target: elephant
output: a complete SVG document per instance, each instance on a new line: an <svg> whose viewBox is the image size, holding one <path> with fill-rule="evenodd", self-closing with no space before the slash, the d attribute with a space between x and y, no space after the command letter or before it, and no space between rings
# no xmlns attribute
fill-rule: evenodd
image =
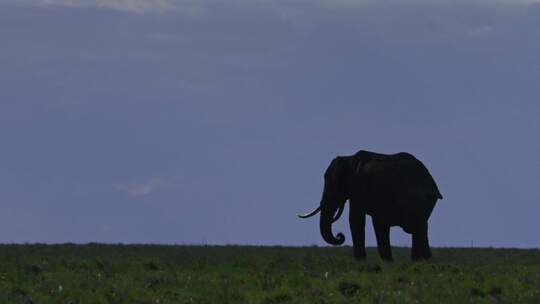
<svg viewBox="0 0 540 304"><path fill-rule="evenodd" d="M430 259L432 255L428 239L428 220L438 199L443 198L433 178L423 163L411 154L404 152L393 154L383 154L361 150L354 155L338 156L332 160L324 175L324 188L320 205L310 213L298 216L302 218L307 218L315 215L320 212L320 232L323 239L328 243L335 246L342 245L345 240L343 233L338 233L335 237L332 231L332 224L340 218L346 202L349 201L349 223L352 239L354 257L358 259L366 259L365 242L365 222L366 214L371 217L376 236L378 253L384 261L393 261L389 237L391 226L399 226L407 233L412 235L412 243L411 256L412 260Z"/></svg>

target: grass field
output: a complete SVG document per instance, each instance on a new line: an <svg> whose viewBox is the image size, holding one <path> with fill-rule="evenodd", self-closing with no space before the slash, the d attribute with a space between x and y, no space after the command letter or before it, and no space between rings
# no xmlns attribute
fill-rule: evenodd
<svg viewBox="0 0 540 304"><path fill-rule="evenodd" d="M410 262L408 248L394 248L395 263L382 263L373 248L368 249L368 259L360 263L352 258L350 248L325 248L309 247L299 248L277 247L113 245L89 244L85 245L0 245L0 303L256 303L527 303L540 303L540 250L450 248L433 250L434 258L428 262Z"/></svg>

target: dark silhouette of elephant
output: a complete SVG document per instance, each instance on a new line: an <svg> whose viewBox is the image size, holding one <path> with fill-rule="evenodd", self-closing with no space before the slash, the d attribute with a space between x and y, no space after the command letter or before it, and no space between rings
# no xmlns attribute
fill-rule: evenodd
<svg viewBox="0 0 540 304"><path fill-rule="evenodd" d="M324 175L325 184L320 206L313 211L298 217L305 218L310 217L320 212L320 233L326 242L333 245L342 245L346 239L341 232L335 236L332 232L332 223L338 220L342 213L347 199L350 205L349 220L355 257L359 259L365 259L365 218L366 214L371 216L376 235L378 251L383 260L392 261L392 256L389 237L390 226L399 226L406 232L412 235L412 247L411 256L412 260L429 259L431 255L428 238L428 220L437 200L443 198L435 182L424 164L412 155L404 152L390 155L375 153L362 150L351 156L339 156L332 160Z"/></svg>

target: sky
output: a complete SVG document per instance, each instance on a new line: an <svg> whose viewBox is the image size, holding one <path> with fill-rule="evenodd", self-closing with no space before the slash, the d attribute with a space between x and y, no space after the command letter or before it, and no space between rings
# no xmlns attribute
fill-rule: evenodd
<svg viewBox="0 0 540 304"><path fill-rule="evenodd" d="M284 245L289 246L324 245L318 229L318 217L300 221L295 215L314 209L321 200L324 170L335 156L353 154L360 149L391 154L404 151L414 154L428 167L443 194L430 219L430 241L432 246L540 247L540 140L540 1L454 1L332 0L295 1L65 0L2 0L0 8L0 243L55 243L72 242ZM410 236L395 226L391 233L392 245L410 246ZM333 232L345 232L347 244L351 244L347 218L348 208ZM369 218L366 227L366 244L376 244Z"/></svg>

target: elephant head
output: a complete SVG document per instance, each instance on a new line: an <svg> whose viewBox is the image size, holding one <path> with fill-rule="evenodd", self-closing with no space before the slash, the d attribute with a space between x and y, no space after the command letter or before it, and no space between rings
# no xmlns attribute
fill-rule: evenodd
<svg viewBox="0 0 540 304"><path fill-rule="evenodd" d="M349 189L350 179L349 173L351 169L350 161L345 157L337 157L331 162L324 175L324 179L325 183L320 206L308 214L298 216L304 218L310 217L320 212L320 231L321 235L326 242L332 245L340 245L344 243L345 239L343 233L338 233L335 237L332 231L332 223L338 220L342 213L346 202L350 196Z"/></svg>

